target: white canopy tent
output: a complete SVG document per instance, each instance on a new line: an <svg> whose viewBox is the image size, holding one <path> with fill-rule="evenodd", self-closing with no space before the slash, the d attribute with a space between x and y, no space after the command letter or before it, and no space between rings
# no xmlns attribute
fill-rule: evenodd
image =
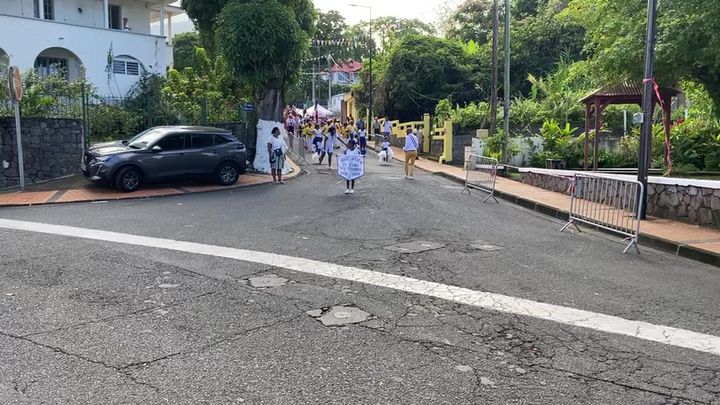
<svg viewBox="0 0 720 405"><path fill-rule="evenodd" d="M326 118L334 116L333 112L322 106L318 104L317 107L317 116L320 118ZM315 111L316 107L317 106L313 105L306 110L306 116L311 117L315 117L316 113Z"/></svg>

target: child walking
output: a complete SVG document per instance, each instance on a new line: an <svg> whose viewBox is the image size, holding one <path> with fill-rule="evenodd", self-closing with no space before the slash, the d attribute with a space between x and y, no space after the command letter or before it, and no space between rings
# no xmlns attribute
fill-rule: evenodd
<svg viewBox="0 0 720 405"><path fill-rule="evenodd" d="M359 150L356 146L356 141L352 139L348 141L348 147L344 153L347 156L362 156ZM354 192L355 180L346 180L346 187L345 194L353 194Z"/></svg>
<svg viewBox="0 0 720 405"><path fill-rule="evenodd" d="M319 164L323 165L322 164L323 160L326 155L328 156L328 167L332 169L332 155L334 151L334 145L337 140L336 129L333 125L329 129L329 133L326 135L323 150L319 158Z"/></svg>
<svg viewBox="0 0 720 405"><path fill-rule="evenodd" d="M389 163L391 158L391 154L390 143L388 138L385 138L383 142L381 147L383 152L385 152L383 158L383 162L385 163Z"/></svg>

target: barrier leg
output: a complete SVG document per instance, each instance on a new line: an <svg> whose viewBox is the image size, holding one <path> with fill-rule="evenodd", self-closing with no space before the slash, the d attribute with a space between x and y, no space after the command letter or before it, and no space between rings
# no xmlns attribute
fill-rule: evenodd
<svg viewBox="0 0 720 405"><path fill-rule="evenodd" d="M569 219L571 220L563 226L560 230L560 232L562 232L572 225L576 228L578 232L582 232L580 228L573 219Z"/></svg>
<svg viewBox="0 0 720 405"><path fill-rule="evenodd" d="M494 193L489 194L482 202L483 203L487 202L491 197L498 205L499 203L499 202L495 196L494 197Z"/></svg>
<svg viewBox="0 0 720 405"><path fill-rule="evenodd" d="M637 238L627 238L625 239L630 239L630 242L625 249L624 248L623 254L626 254L631 247L634 246L636 250L636 251L639 255L641 253L639 249L638 242Z"/></svg>

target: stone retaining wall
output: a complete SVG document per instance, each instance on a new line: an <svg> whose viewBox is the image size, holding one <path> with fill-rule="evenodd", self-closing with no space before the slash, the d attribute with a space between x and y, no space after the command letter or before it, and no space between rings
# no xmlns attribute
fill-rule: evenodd
<svg viewBox="0 0 720 405"><path fill-rule="evenodd" d="M21 128L23 146L26 183L33 183L79 173L83 150L83 121L70 119L41 119L29 118L22 119ZM17 160L15 125L14 118L2 117L0 121L0 189L19 185L19 176Z"/></svg>
<svg viewBox="0 0 720 405"><path fill-rule="evenodd" d="M655 217L675 220L697 225L720 228L720 189L691 186L671 185L648 183L648 199L647 214ZM568 194L570 183L569 178L539 173L522 173L522 179L523 183L551 191Z"/></svg>
<svg viewBox="0 0 720 405"><path fill-rule="evenodd" d="M704 226L712 226L720 228L720 189L715 189L699 187L656 184L648 184L648 206L647 213L656 217L672 219Z"/></svg>

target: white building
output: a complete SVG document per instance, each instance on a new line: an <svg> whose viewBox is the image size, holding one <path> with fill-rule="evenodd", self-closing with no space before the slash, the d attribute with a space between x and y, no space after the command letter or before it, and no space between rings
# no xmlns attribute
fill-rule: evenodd
<svg viewBox="0 0 720 405"><path fill-rule="evenodd" d="M172 45L166 38L172 38L172 17L183 12L181 8L170 6L175 0L0 0L0 66L4 62L19 66L21 70L34 69L43 75L62 70L70 81L85 77L104 97L124 97L144 72L164 74L172 64ZM151 35L152 23L159 23L160 35Z"/></svg>

